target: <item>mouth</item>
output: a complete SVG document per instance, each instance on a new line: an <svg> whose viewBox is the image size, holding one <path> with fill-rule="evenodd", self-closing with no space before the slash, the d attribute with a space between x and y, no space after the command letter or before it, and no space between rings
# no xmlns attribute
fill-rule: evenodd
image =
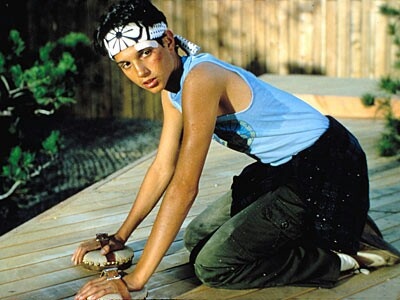
<svg viewBox="0 0 400 300"><path fill-rule="evenodd" d="M153 88L157 86L158 84L158 80L156 78L152 78L148 80L147 80L142 83L144 87L149 88Z"/></svg>

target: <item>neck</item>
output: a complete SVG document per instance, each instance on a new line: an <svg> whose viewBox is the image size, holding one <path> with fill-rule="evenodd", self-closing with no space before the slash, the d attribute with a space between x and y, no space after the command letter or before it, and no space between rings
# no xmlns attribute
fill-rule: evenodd
<svg viewBox="0 0 400 300"><path fill-rule="evenodd" d="M165 89L170 92L175 93L177 93L180 89L180 83L181 77L183 73L183 65L179 56L178 55L178 59L177 66L171 74L166 85Z"/></svg>

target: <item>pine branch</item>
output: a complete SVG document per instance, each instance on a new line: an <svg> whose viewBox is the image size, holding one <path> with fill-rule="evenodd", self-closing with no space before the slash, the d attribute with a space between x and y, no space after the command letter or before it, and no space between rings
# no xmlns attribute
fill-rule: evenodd
<svg viewBox="0 0 400 300"><path fill-rule="evenodd" d="M28 180L37 176L40 175L43 170L49 167L54 160L56 158L52 157L51 159L42 165L40 165L28 176ZM18 179L6 193L0 195L0 201L6 199L10 197L23 182L24 181L19 180Z"/></svg>

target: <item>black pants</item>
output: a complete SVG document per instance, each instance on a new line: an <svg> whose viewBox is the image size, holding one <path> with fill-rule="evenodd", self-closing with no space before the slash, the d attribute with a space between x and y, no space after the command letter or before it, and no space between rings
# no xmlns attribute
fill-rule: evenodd
<svg viewBox="0 0 400 300"><path fill-rule="evenodd" d="M313 146L301 152L286 164L276 167L257 162L245 168L240 175L234 178L231 191L210 206L189 224L185 234L185 245L191 252L197 276L206 284L217 287L240 289L292 284L301 284L328 287L333 286L339 278L340 261L337 255L330 250L354 253L358 250L360 238L369 207L367 166L365 155L355 137L333 118L329 118L330 124L328 129Z"/></svg>
<svg viewBox="0 0 400 300"><path fill-rule="evenodd" d="M333 117L329 117L329 129L320 137L315 144L296 155L288 162L279 166L273 166L257 162L246 167L239 176L235 177L232 186L232 201L231 216L235 215L264 194L275 190L281 185L290 185L305 205L307 214L306 218L310 231L310 235L319 247L352 254L356 253L359 247L359 240L366 220L369 207L369 186L366 157L357 139Z"/></svg>
<svg viewBox="0 0 400 300"><path fill-rule="evenodd" d="M326 287L331 287L336 284L339 276L340 262L339 257L331 251L317 247L307 234L306 209L304 204L289 186L281 186L274 191L264 194L233 217L230 216L231 196L230 192L213 203L190 223L185 232L185 244L191 255L197 277L204 283L209 286L231 289L240 289L257 288L284 285L306 285Z"/></svg>

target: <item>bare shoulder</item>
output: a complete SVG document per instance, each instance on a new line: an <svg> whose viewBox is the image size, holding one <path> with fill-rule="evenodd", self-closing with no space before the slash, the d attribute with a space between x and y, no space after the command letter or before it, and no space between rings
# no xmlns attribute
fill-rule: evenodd
<svg viewBox="0 0 400 300"><path fill-rule="evenodd" d="M186 78L183 86L183 90L190 91L194 91L198 90L206 93L211 90L224 90L227 82L227 70L222 67L212 63L206 62L202 62L195 66L188 74Z"/></svg>
<svg viewBox="0 0 400 300"><path fill-rule="evenodd" d="M163 90L161 93L161 99L163 107L166 106L171 106L172 108L172 104L170 100L169 92L167 90Z"/></svg>
<svg viewBox="0 0 400 300"><path fill-rule="evenodd" d="M183 88L183 98L197 99L199 100L206 101L207 104L214 103L219 106L218 109L218 115L229 114L244 110L250 105L252 94L250 87L244 79L238 74L214 63L205 62L197 65L191 70L186 78Z"/></svg>

